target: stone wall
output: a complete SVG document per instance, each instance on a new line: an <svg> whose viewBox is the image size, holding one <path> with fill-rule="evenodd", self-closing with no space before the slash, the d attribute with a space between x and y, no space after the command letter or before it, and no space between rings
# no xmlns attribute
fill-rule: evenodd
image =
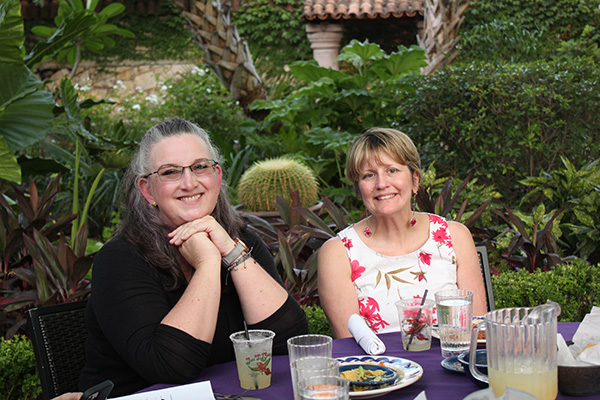
<svg viewBox="0 0 600 400"><path fill-rule="evenodd" d="M117 101L133 94L154 95L160 97L163 84L167 78L175 78L189 72L195 68L196 64L189 62L174 60L163 60L159 61L124 61L113 64L99 64L92 62L82 62L77 73L72 80L79 89L87 92L89 97L96 99L107 98ZM46 87L52 91L57 87L62 78L69 75L70 70L56 63L42 63L36 70L41 79L47 79L53 81Z"/></svg>

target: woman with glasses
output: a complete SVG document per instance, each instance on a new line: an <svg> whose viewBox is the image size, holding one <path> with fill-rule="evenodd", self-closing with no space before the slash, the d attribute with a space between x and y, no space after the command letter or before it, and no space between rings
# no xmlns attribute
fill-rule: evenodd
<svg viewBox="0 0 600 400"><path fill-rule="evenodd" d="M184 383L200 378L203 367L236 359L229 335L244 328L273 330L276 334L273 347L274 354L285 353L287 338L308 332L305 313L286 290L277 272L270 251L257 236L247 230L240 217L233 209L224 191L218 153L205 131L185 120L175 119L156 125L147 131L124 178L125 198L125 216L116 234L95 256L93 271L93 287L86 315L89 333L86 351L86 363L80 379L80 387L85 388L109 379L115 384L111 396L127 395L156 383Z"/></svg>

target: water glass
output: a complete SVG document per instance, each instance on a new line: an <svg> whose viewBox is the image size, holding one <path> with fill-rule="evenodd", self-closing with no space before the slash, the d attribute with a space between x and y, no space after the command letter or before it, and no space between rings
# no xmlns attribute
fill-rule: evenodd
<svg viewBox="0 0 600 400"><path fill-rule="evenodd" d="M253 390L266 388L271 385L272 353L272 346L275 333L269 330L248 330L248 338L245 331L240 331L230 335L230 339L233 343L241 388Z"/></svg>
<svg viewBox="0 0 600 400"><path fill-rule="evenodd" d="M349 399L349 381L346 379L339 376L314 376L305 379L299 382L298 387L299 396L300 400L345 400Z"/></svg>
<svg viewBox="0 0 600 400"><path fill-rule="evenodd" d="M290 364L290 368L294 395L294 399L299 400L298 383L310 377L317 376L339 376L339 363L336 359L328 357L304 357L295 360Z"/></svg>
<svg viewBox="0 0 600 400"><path fill-rule="evenodd" d="M468 290L456 289L438 291L435 295L436 306L442 356L445 358L456 356L468 351L470 347L473 307L473 292Z"/></svg>
<svg viewBox="0 0 600 400"><path fill-rule="evenodd" d="M298 358L309 357L332 357L332 338L326 335L310 334L292 337L287 340L287 345L290 364Z"/></svg>
<svg viewBox="0 0 600 400"><path fill-rule="evenodd" d="M434 301L428 299L422 303L422 299L402 299L395 303L398 313L400 325L402 341L404 350L411 351L422 351L430 349L431 344Z"/></svg>

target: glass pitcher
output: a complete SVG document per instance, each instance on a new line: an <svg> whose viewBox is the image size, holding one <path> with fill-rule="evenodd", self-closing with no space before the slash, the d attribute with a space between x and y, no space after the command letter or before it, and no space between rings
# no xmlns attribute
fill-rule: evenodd
<svg viewBox="0 0 600 400"><path fill-rule="evenodd" d="M470 359L475 359L475 353L477 346L477 338L480 330L485 330L486 340L488 371L487 376L478 371L475 363L470 363L469 368L472 375L481 380L488 382L497 397L502 396L507 386L533 394L540 400L554 400L558 392L557 357L557 318L560 313L560 307L556 302L549 302L543 305L532 308L509 308L492 311L487 313L484 318L484 322L473 327L470 351Z"/></svg>

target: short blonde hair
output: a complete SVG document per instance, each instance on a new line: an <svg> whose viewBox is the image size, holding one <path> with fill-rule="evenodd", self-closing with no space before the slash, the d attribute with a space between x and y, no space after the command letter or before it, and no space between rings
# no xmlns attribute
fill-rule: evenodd
<svg viewBox="0 0 600 400"><path fill-rule="evenodd" d="M355 139L347 155L346 172L346 176L354 185L356 193L360 196L358 185L365 163L374 159L380 163L380 151L388 155L397 162L408 167L412 175L416 173L420 176L421 172L421 161L416 147L408 135L395 129L374 127L367 130Z"/></svg>

